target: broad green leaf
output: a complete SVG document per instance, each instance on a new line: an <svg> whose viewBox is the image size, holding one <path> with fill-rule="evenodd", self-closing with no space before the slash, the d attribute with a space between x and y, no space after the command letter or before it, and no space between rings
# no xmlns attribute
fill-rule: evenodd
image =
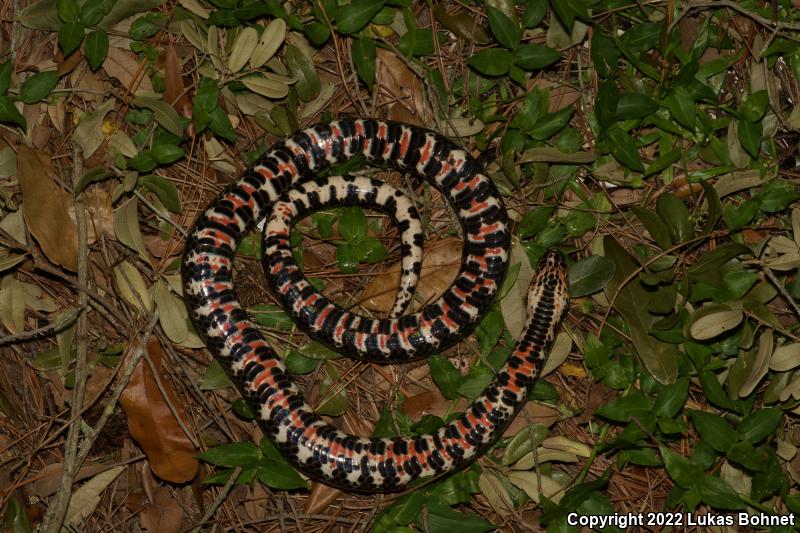
<svg viewBox="0 0 800 533"><path fill-rule="evenodd" d="M77 22L67 22L59 29L58 36L59 45L65 56L68 56L78 48L83 40L85 29L81 23Z"/></svg>
<svg viewBox="0 0 800 533"><path fill-rule="evenodd" d="M16 124L22 128L27 130L27 123L22 115L11 100L6 96L0 96L0 122L11 123Z"/></svg>
<svg viewBox="0 0 800 533"><path fill-rule="evenodd" d="M556 50L547 46L532 43L519 46L513 53L513 63L524 70L534 70L543 68L557 61L561 58L561 54Z"/></svg>
<svg viewBox="0 0 800 533"><path fill-rule="evenodd" d="M736 127L738 138L742 146L751 156L756 157L758 156L763 130L762 122L754 122L744 119L738 119L736 125Z"/></svg>
<svg viewBox="0 0 800 533"><path fill-rule="evenodd" d="M611 152L616 159L621 163L632 170L639 172L644 172L644 167L641 156L634 140L629 134L615 124L606 131L610 146Z"/></svg>
<svg viewBox="0 0 800 533"><path fill-rule="evenodd" d="M517 22L509 17L500 10L490 5L487 5L486 12L490 28L495 37L500 44L506 48L514 50L519 43L522 36L522 32Z"/></svg>
<svg viewBox="0 0 800 533"><path fill-rule="evenodd" d="M290 72L297 80L294 86L300 99L306 102L310 101L319 95L321 87L319 75L313 63L295 45L287 45L285 49L284 57Z"/></svg>
<svg viewBox="0 0 800 533"><path fill-rule="evenodd" d="M156 194L163 205L169 210L175 213L180 213L181 209L180 198L177 189L174 184L163 177L155 174L149 174L140 178L142 185L152 192Z"/></svg>
<svg viewBox="0 0 800 533"><path fill-rule="evenodd" d="M489 48L483 50L472 56L466 62L480 73L489 76L500 76L507 73L513 61L513 57L512 53L506 50L497 48Z"/></svg>
<svg viewBox="0 0 800 533"><path fill-rule="evenodd" d="M376 65L376 46L374 40L364 37L354 41L351 47L352 58L359 76L371 90L375 79Z"/></svg>
<svg viewBox="0 0 800 533"><path fill-rule="evenodd" d="M774 433L782 419L783 413L780 409L772 408L761 408L742 418L737 429L738 434L741 439L752 444L756 444Z"/></svg>
<svg viewBox="0 0 800 533"><path fill-rule="evenodd" d="M665 192L658 196L656 203L656 210L659 216L664 222L670 233L673 242L681 244L693 236L694 229L690 213L684 202L672 193Z"/></svg>
<svg viewBox="0 0 800 533"><path fill-rule="evenodd" d="M385 0L352 0L350 3L339 8L336 17L336 27L339 32L343 34L352 34L360 30L369 23L372 18L381 11L385 4Z"/></svg>
<svg viewBox="0 0 800 533"><path fill-rule="evenodd" d="M593 255L580 260L572 265L568 269L569 276L570 296L575 298L590 295L603 289L614 276L615 270L615 264L606 257Z"/></svg>
<svg viewBox="0 0 800 533"><path fill-rule="evenodd" d="M34 104L46 98L58 84L59 78L57 71L45 71L32 76L25 81L20 89L22 101L27 104Z"/></svg>
<svg viewBox="0 0 800 533"><path fill-rule="evenodd" d="M103 30L95 30L87 35L84 48L84 53L88 63L93 71L96 71L103 63L106 59L109 47L109 41L107 33Z"/></svg>
<svg viewBox="0 0 800 533"><path fill-rule="evenodd" d="M634 119L647 116L658 110L659 106L650 98L644 94L627 92L620 95L616 107L616 115L617 119L622 120Z"/></svg>
<svg viewBox="0 0 800 533"><path fill-rule="evenodd" d="M692 421L702 440L719 452L725 452L738 440L736 432L722 417L703 411L689 410Z"/></svg>
<svg viewBox="0 0 800 533"><path fill-rule="evenodd" d="M677 122L691 131L694 131L697 108L696 104L691 95L685 88L678 86L673 91L665 100L665 103L670 112Z"/></svg>

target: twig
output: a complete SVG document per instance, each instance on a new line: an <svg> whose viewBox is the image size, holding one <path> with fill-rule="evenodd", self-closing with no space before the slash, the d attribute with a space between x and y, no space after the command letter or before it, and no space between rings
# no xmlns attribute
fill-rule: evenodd
<svg viewBox="0 0 800 533"><path fill-rule="evenodd" d="M82 459L78 459L78 446L81 433L82 419L79 414L82 410L88 376L87 356L88 348L88 316L86 310L88 303L88 295L84 290L78 290L78 308L76 342L77 354L75 366L75 383L71 405L72 412L76 414L76 419L70 424L65 443L64 464L60 487L44 518L41 530L50 533L57 533L61 530L71 498L73 481L82 463ZM82 192L75 197L75 212L78 236L78 281L81 286L88 286L88 267L87 224L84 200ZM77 183L83 172L83 161L78 145L73 144L73 184Z"/></svg>
<svg viewBox="0 0 800 533"><path fill-rule="evenodd" d="M72 317L67 321L57 326L53 324L48 324L34 330L24 332L19 334L0 337L0 345L15 343L33 338L39 336L49 336L58 333L62 331L76 322L83 311L86 307L79 307L74 317Z"/></svg>
<svg viewBox="0 0 800 533"><path fill-rule="evenodd" d="M209 521L232 489L241 472L242 468L238 466L234 468L234 469L229 479L217 495L211 505L206 511L199 523L196 524L194 528L191 529L191 533L198 533L204 524Z"/></svg>
<svg viewBox="0 0 800 533"><path fill-rule="evenodd" d="M761 264L762 271L769 280L776 288L791 306L798 317L800 317L800 307L792 296L791 296L783 285L772 272L768 266Z"/></svg>

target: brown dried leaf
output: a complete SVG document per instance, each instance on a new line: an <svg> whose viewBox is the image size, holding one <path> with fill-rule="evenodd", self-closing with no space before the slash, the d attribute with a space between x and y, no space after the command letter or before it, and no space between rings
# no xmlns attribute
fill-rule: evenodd
<svg viewBox="0 0 800 533"><path fill-rule="evenodd" d="M167 487L162 486L156 491L154 501L144 506L139 516L141 527L147 531L169 533L182 531L183 521L183 511Z"/></svg>
<svg viewBox="0 0 800 533"><path fill-rule="evenodd" d="M460 239L452 238L439 241L426 251L423 257L422 268L415 299L428 302L438 297L454 280L459 270L463 243ZM360 299L361 305L370 310L381 312L388 312L392 306L400 283L400 264L397 263L381 274L374 277L364 290Z"/></svg>
<svg viewBox="0 0 800 533"><path fill-rule="evenodd" d="M376 58L376 79L378 84L398 99L403 105L414 113L416 117L415 123L422 121L427 116L422 82L417 75L408 68L405 63L392 52L378 48Z"/></svg>
<svg viewBox="0 0 800 533"><path fill-rule="evenodd" d="M49 260L72 271L77 271L78 245L77 226L68 213L68 206L74 206L72 196L59 187L52 178L54 174L49 154L21 145L17 154L18 174L23 197L23 210L28 227Z"/></svg>
<svg viewBox="0 0 800 533"><path fill-rule="evenodd" d="M110 47L108 51L107 57L103 64L103 68L108 75L118 80L125 88L134 92L138 91L155 92L151 80L142 71L144 67L141 67L132 53L116 47Z"/></svg>
<svg viewBox="0 0 800 533"><path fill-rule="evenodd" d="M142 448L148 458L151 469L159 478L172 483L184 483L194 479L198 470L198 462L195 457L199 452L181 429L160 391L147 361L142 359L138 364L130 381L120 397L120 402L128 418L128 426L130 434ZM158 339L152 336L148 343L147 350L151 360L156 369L161 370L162 351ZM183 408L164 372L160 376L160 380L172 404L184 420Z"/></svg>

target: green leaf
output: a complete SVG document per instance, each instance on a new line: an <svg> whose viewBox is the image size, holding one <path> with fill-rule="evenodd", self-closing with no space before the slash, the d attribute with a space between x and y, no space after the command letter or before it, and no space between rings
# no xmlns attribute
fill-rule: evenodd
<svg viewBox="0 0 800 533"><path fill-rule="evenodd" d="M690 410L689 413L693 423L703 441L704 441L714 449L721 452L726 452L738 439L736 432L724 419L719 416L703 411Z"/></svg>
<svg viewBox="0 0 800 533"><path fill-rule="evenodd" d="M182 147L172 144L153 144L152 152L158 163L162 165L174 162L184 157L185 153Z"/></svg>
<svg viewBox="0 0 800 533"><path fill-rule="evenodd" d="M737 493L730 486L725 480L714 476L707 475L703 475L699 486L703 501L709 505L720 509L731 510L738 510L746 507Z"/></svg>
<svg viewBox="0 0 800 533"><path fill-rule="evenodd" d="M602 256L592 255L581 260L571 265L568 270L570 291L570 296L574 298L586 296L604 289L610 280L614 277L615 269L614 263L607 258Z"/></svg>
<svg viewBox="0 0 800 533"><path fill-rule="evenodd" d="M694 465L686 458L674 452L662 445L659 448L665 467L669 475L677 485L683 488L688 489L694 486L703 473L698 467Z"/></svg>
<svg viewBox="0 0 800 533"><path fill-rule="evenodd" d="M597 414L612 421L621 422L629 422L631 418L642 418L649 414L652 407L650 401L640 391L634 391L631 394L604 404L598 408Z"/></svg>
<svg viewBox="0 0 800 533"><path fill-rule="evenodd" d="M648 232L662 250L666 250L672 246L672 242L668 228L662 219L657 215L655 211L634 205L631 209L644 225Z"/></svg>
<svg viewBox="0 0 800 533"><path fill-rule="evenodd" d="M80 22L86 27L93 27L99 24L108 11L104 5L106 0L87 0L80 9Z"/></svg>
<svg viewBox="0 0 800 533"><path fill-rule="evenodd" d="M114 175L111 171L101 166L97 166L90 169L82 175L75 187L76 195L82 191L90 184L102 181Z"/></svg>
<svg viewBox="0 0 800 533"><path fill-rule="evenodd" d="M280 461L264 460L262 465L257 468L256 472L256 476L259 481L265 485L272 488L281 490L304 489L308 489L308 484L294 469L290 464L284 461Z"/></svg>
<svg viewBox="0 0 800 533"><path fill-rule="evenodd" d="M26 80L20 89L22 101L27 104L33 104L42 100L48 96L56 86L59 80L59 76L57 71L46 71L34 75Z"/></svg>
<svg viewBox="0 0 800 533"><path fill-rule="evenodd" d="M674 243L682 243L692 237L694 232L694 228L690 216L690 212L683 201L673 194L668 192L660 194L656 202L656 211L667 227Z"/></svg>
<svg viewBox="0 0 800 533"><path fill-rule="evenodd" d="M561 58L561 53L550 47L538 44L525 44L517 48L513 54L513 60L514 64L523 69L529 71L543 68L557 61Z"/></svg>
<svg viewBox="0 0 800 533"><path fill-rule="evenodd" d="M26 121L9 97L5 96L0 96L0 122L11 123L16 124L22 128L27 129Z"/></svg>
<svg viewBox="0 0 800 533"><path fill-rule="evenodd" d="M737 433L742 440L750 443L755 444L773 434L781 420L783 413L780 409L772 408L762 408L756 410L742 419L737 429Z"/></svg>
<svg viewBox="0 0 800 533"><path fill-rule="evenodd" d="M757 157L759 150L763 133L763 127L761 122L755 122L744 119L738 119L736 123L737 136L743 148L753 157Z"/></svg>
<svg viewBox="0 0 800 533"><path fill-rule="evenodd" d="M675 383L665 386L659 393L654 401L653 414L660 418L671 418L677 415L686 401L688 396L689 384L688 378L683 377L678 379Z"/></svg>
<svg viewBox="0 0 800 533"><path fill-rule="evenodd" d="M156 194L164 206L169 210L175 213L180 213L181 207L179 194L174 184L163 177L154 174L150 174L141 177L141 182L147 189ZM182 149L178 147L173 147L178 149L183 153ZM164 145L168 147L173 145ZM155 153L156 147L153 150Z"/></svg>
<svg viewBox="0 0 800 533"><path fill-rule="evenodd" d="M209 127L211 131L220 136L231 143L235 143L237 139L235 131L228 116L222 107L217 106L210 114L210 118Z"/></svg>
<svg viewBox="0 0 800 533"><path fill-rule="evenodd" d="M318 364L318 360L305 356L295 350L291 350L285 355L284 362L289 372L300 375L309 373L315 370Z"/></svg>
<svg viewBox="0 0 800 533"><path fill-rule="evenodd" d="M628 92L619 96L616 109L616 118L620 120L624 120L640 118L647 116L657 111L659 107L657 103L644 94Z"/></svg>
<svg viewBox="0 0 800 533"><path fill-rule="evenodd" d="M532 129L527 133L533 138L537 140L547 140L566 126L575 110L575 107L568 107L553 113L549 113L540 118Z"/></svg>
<svg viewBox="0 0 800 533"><path fill-rule="evenodd" d="M580 19L587 23L592 22L586 7L581 0L558 0L550 3L551 7L555 12L567 31L571 31L576 18Z"/></svg>
<svg viewBox="0 0 800 533"><path fill-rule="evenodd" d="M337 247L335 254L340 271L346 274L351 274L356 272L359 264L356 253L353 247L350 243L346 243Z"/></svg>
<svg viewBox="0 0 800 533"><path fill-rule="evenodd" d="M609 142L612 155L622 164L634 171L640 172L644 172L644 166L639 151L633 138L626 132L617 125L612 125L606 132Z"/></svg>
<svg viewBox="0 0 800 533"><path fill-rule="evenodd" d="M429 499L427 503L427 511L424 522L420 513L415 520L417 525L422 530L437 533L451 532L456 530L460 533L483 533L487 531L495 529L495 526L481 517L471 513L461 513L454 510L448 505L435 499Z"/></svg>
<svg viewBox="0 0 800 533"><path fill-rule="evenodd" d="M466 62L480 73L489 76L500 76L507 73L513 61L513 54L507 50L496 48L489 48L483 50L472 56Z"/></svg>
<svg viewBox="0 0 800 533"><path fill-rule="evenodd" d="M769 102L767 90L760 90L749 96L745 102L739 107L738 111L741 117L746 121L755 122L759 121L765 115Z"/></svg>
<svg viewBox="0 0 800 533"><path fill-rule="evenodd" d="M517 22L511 19L500 10L491 5L487 5L486 12L490 28L496 38L498 43L507 48L512 50L518 46L522 36L522 31Z"/></svg>
<svg viewBox="0 0 800 533"><path fill-rule="evenodd" d="M81 12L81 7L77 0L57 0L57 10L59 18L66 23L76 22Z"/></svg>
<svg viewBox="0 0 800 533"><path fill-rule="evenodd" d="M153 36L163 27L166 22L166 19L164 15L159 13L148 13L133 21L130 30L130 34L133 39L139 40L143 40Z"/></svg>
<svg viewBox="0 0 800 533"><path fill-rule="evenodd" d="M9 60L0 64L0 95L5 95L9 88L11 79L11 75L13 71L13 63Z"/></svg>
<svg viewBox="0 0 800 533"><path fill-rule="evenodd" d="M107 33L103 30L97 30L87 34L84 51L87 61L93 71L96 71L103 63L106 59L109 47L109 39Z"/></svg>
<svg viewBox="0 0 800 533"><path fill-rule="evenodd" d="M527 0L527 5L521 20L522 23L525 28L533 28L539 25L547 14L548 2L544 0Z"/></svg>
<svg viewBox="0 0 800 533"><path fill-rule="evenodd" d="M354 41L351 48L352 59L359 77L364 81L368 88L372 89L375 77L376 67L376 46L373 39L363 37Z"/></svg>
<svg viewBox="0 0 800 533"><path fill-rule="evenodd" d="M458 388L461 384L462 380L462 376L455 367L448 359L438 355L434 355L428 359L428 365L430 369L433 380L445 398L452 400L458 398Z"/></svg>
<svg viewBox="0 0 800 533"><path fill-rule="evenodd" d="M300 99L306 102L310 101L320 94L321 84L318 72L312 62L294 45L288 44L285 46L284 58L291 74L298 79L294 86Z"/></svg>
<svg viewBox="0 0 800 533"><path fill-rule="evenodd" d="M253 467L257 465L262 456L261 450L253 442L237 442L217 446L201 453L197 456L202 460L215 466L230 467Z"/></svg>
<svg viewBox="0 0 800 533"><path fill-rule="evenodd" d="M343 34L351 34L360 30L369 23L372 18L382 9L385 4L385 0L353 0L351 3L340 7L336 16L336 27L339 32Z"/></svg>
<svg viewBox="0 0 800 533"><path fill-rule="evenodd" d="M596 28L592 35L591 44L591 57L595 67L599 75L604 78L609 78L619 67L619 61L621 54L614 41L607 36L600 28Z"/></svg>
<svg viewBox="0 0 800 533"><path fill-rule="evenodd" d="M351 243L357 242L362 240L367 236L368 226L368 221L362 209L356 205L352 207L347 207L342 209L342 213L339 219L339 231L344 239Z"/></svg>
<svg viewBox="0 0 800 533"><path fill-rule="evenodd" d="M677 122L691 131L695 129L695 123L697 107L692 95L684 88L678 85L673 91L664 101L668 109Z"/></svg>

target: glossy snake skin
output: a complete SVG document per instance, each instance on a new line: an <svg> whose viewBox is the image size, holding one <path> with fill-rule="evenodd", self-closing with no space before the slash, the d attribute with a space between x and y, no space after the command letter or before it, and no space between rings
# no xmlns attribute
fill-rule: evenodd
<svg viewBox="0 0 800 533"><path fill-rule="evenodd" d="M542 366L568 302L565 266L560 253L550 250L540 261L530 288L526 329L502 369L462 416L433 433L411 438L370 439L349 435L329 425L308 406L277 355L247 317L237 300L232 281L232 261L239 241L260 220L272 214L265 228L265 269L270 283L293 318L313 337L350 356L376 362L404 362L443 350L469 334L492 304L506 270L510 244L510 232L506 211L498 192L473 158L444 136L414 126L368 119L338 121L308 128L273 146L258 165L217 197L196 222L187 241L183 263L184 296L197 330L258 414L265 431L297 468L311 477L347 490L378 492L399 490L418 478L453 473L486 452L525 403L529 389ZM369 319L335 306L307 282L292 258L288 228L293 218L328 204L371 205L391 214L400 228L402 252L410 257L401 266L408 287L413 287L420 269L419 249L421 233L410 225L416 213L387 189L358 185L344 177L328 185L318 181L306 191L302 183L314 179L320 170L360 154L374 164L385 165L424 178L446 195L459 219L465 238L460 273L440 298L412 314L395 318ZM411 298L401 290L393 312L400 313Z"/></svg>

